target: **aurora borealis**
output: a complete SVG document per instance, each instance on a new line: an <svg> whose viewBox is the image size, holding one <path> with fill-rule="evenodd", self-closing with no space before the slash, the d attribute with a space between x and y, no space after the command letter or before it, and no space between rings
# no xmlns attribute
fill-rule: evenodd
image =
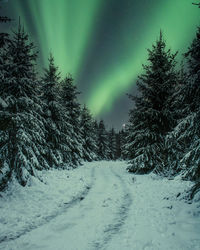
<svg viewBox="0 0 200 250"><path fill-rule="evenodd" d="M200 22L200 10L192 4L195 0L80 0L10 0L6 3L1 2L6 14L16 19L13 25L17 26L17 17L20 16L27 30L34 40L40 52L40 62L42 67L46 66L49 53L50 51L54 55L56 63L63 75L70 72L73 76L77 85L82 92L82 102L86 102L93 114L98 117L106 117L110 125L119 126L126 122L128 111L127 97L125 94L133 90L138 75L142 69L142 63L146 63L147 51L159 35L160 28L163 31L164 37L172 51L180 50L180 54L186 51L189 44L193 38L197 27Z"/></svg>

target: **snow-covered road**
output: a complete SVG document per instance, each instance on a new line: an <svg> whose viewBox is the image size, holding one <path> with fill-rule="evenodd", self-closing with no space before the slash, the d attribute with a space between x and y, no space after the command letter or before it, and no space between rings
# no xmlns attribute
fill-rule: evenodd
<svg viewBox="0 0 200 250"><path fill-rule="evenodd" d="M169 181L169 180L159 178L153 175L145 176L136 176L128 174L125 170L126 166L126 162L107 162L103 161L86 164L85 166L71 172L63 171L63 175L61 178L60 173L51 172L51 176L46 177L46 184L34 183L25 191L20 188L9 199L5 197L1 198L2 205L0 207L0 227L3 226L2 231L0 228L0 249L9 250L91 250L95 249L124 250L156 249L163 250L173 250L200 249L200 209L197 204L188 204L176 197L179 192L182 192L192 184L178 179ZM54 186L55 191L48 185L48 181L55 183L62 182ZM37 213L35 213L36 203L38 204ZM15 206L17 207L18 213L14 212ZM10 217L9 213L14 213L14 216ZM26 213L25 205L29 209ZM23 214L18 215L22 209ZM40 188L42 194L39 195ZM48 209L44 207L48 205ZM8 215L8 219L4 218Z"/></svg>

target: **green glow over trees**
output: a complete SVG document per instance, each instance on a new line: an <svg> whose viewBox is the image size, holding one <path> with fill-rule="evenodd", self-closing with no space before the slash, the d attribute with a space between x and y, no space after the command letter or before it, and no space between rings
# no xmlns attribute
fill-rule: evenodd
<svg viewBox="0 0 200 250"><path fill-rule="evenodd" d="M105 54L101 56L105 61L104 66L89 80L88 85L86 101L88 106L93 114L97 115L111 111L113 106L118 98L126 93L130 87L134 85L136 80L142 69L142 63L145 63L147 53L146 48L149 48L159 35L160 28L162 30L165 38L174 52L182 47L180 53L186 50L195 33L196 27L199 23L199 9L192 5L192 1L188 0L153 0L151 10L145 10L148 14L145 21L136 24L134 17L121 20L123 26L111 50L105 50ZM63 75L70 72L76 80L79 76L84 62L90 52L90 45L95 38L97 27L103 20L97 20L101 12L105 10L109 2L105 2L100 0L30 0L26 2L26 9L22 0L16 0L15 5L16 10L22 18L28 31L34 36L36 41L39 45L39 50L41 51L42 63L46 66L49 52L52 52L55 58L55 62L59 67ZM137 19L143 18L143 13L138 13ZM33 31L32 25L35 26Z"/></svg>

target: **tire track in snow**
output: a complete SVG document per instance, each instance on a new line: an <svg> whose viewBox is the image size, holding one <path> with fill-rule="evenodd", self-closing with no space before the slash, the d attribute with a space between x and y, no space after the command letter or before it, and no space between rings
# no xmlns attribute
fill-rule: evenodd
<svg viewBox="0 0 200 250"><path fill-rule="evenodd" d="M103 234L103 238L102 239L98 239L96 242L92 243L93 249L97 249L95 250L102 249L106 249L106 247L108 243L114 236L118 234L121 228L124 224L128 216L129 209L132 203L132 196L130 192L128 192L128 188L125 182L120 175L115 173L113 169L111 169L111 171L116 178L120 181L122 189L124 194L122 199L122 203L117 212L116 211L116 216L114 219L112 224L107 225L102 234Z"/></svg>
<svg viewBox="0 0 200 250"><path fill-rule="evenodd" d="M52 214L45 217L40 221L34 224L27 226L14 234L13 233L9 235L9 234L2 236L0 236L0 243L11 241L15 240L28 233L35 229L39 228L39 227L44 225L47 224L58 216L67 212L68 209L73 207L75 206L85 199L87 195L88 195L94 184L94 178L95 172L94 174L95 168L92 168L91 175L91 181L90 185L86 186L86 188L80 193L71 200L69 202L63 203L62 207L61 207L53 213Z"/></svg>

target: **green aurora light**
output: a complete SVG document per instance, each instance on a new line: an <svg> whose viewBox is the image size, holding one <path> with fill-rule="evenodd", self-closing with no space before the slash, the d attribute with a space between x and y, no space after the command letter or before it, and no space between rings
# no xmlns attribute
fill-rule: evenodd
<svg viewBox="0 0 200 250"><path fill-rule="evenodd" d="M132 32L133 27L135 27L134 20L128 18L121 21L125 29L121 28L121 34L118 34L117 46L115 46L108 52L101 56L105 58L105 66L91 79L87 95L87 104L93 114L97 116L110 111L118 98L127 91L135 82L142 69L142 63L146 63L147 51L158 36L161 28L167 43L174 51L178 50L184 52L195 34L196 27L199 23L199 9L192 5L192 0L152 0L153 9L149 10L148 18L138 29L139 39L137 39L137 32ZM96 26L99 15L110 1L101 0L29 0L25 1L21 0L15 0L15 11L21 16L27 30L32 34L40 48L42 58L42 63L46 66L49 52L53 53L56 62L62 73L68 72L72 73L75 78L78 78L85 59L90 50L90 46L95 37ZM120 56L125 52L127 56ZM113 55L115 60L111 59ZM119 52L119 59L117 57Z"/></svg>
<svg viewBox="0 0 200 250"><path fill-rule="evenodd" d="M191 41L196 31L196 27L199 23L199 15L200 17L199 9L194 7L189 0L169 0L160 2L160 6L156 6L155 11L153 14L152 19L146 21L145 31L139 44L134 45L133 43L134 39L129 39L130 43L126 48L130 58L115 64L110 66L111 67L109 74L99 77L98 81L90 91L89 95L88 106L92 108L93 113L97 115L103 112L110 112L115 101L123 92L128 90L133 83L136 82L137 77L142 71L142 63L146 63L147 53L147 48L151 48L152 44L159 35L160 28L164 33L164 37L167 41L167 43L174 52L177 50L184 52Z"/></svg>
<svg viewBox="0 0 200 250"><path fill-rule="evenodd" d="M25 1L21 0L16 0L15 7L19 14L22 18L27 30L31 32L33 23L37 34L31 36L36 37L40 40L36 41L40 47L43 62L46 66L50 51L52 52L55 58L55 62L59 65L59 68L62 73L69 72L74 75L78 75L79 68L87 50L87 46L94 28L94 21L100 7L101 0L28 0L25 6ZM31 11L27 13L27 7ZM29 18L26 17L28 13ZM32 22L30 23L30 17Z"/></svg>

